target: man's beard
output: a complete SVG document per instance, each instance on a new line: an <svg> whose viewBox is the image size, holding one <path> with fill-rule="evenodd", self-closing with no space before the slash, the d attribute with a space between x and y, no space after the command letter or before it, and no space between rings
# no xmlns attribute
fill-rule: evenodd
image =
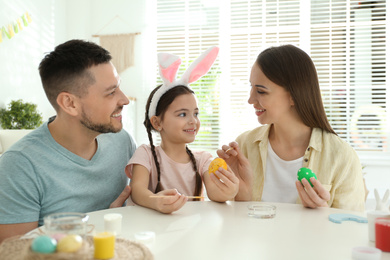
<svg viewBox="0 0 390 260"><path fill-rule="evenodd" d="M121 131L122 128L120 128L116 129L112 124L99 124L92 122L92 121L85 113L83 109L82 114L82 118L80 121L80 123L90 130L100 133L116 133L120 131Z"/></svg>

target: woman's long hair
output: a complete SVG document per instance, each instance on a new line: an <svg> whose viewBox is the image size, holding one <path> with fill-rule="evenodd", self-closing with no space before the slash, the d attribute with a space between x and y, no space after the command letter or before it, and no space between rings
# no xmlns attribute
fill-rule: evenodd
<svg viewBox="0 0 390 260"><path fill-rule="evenodd" d="M318 78L315 66L308 54L302 50L292 45L284 45L276 47L270 47L259 54L256 61L261 70L269 80L282 87L289 92L294 102L297 112L304 124L312 128L320 128L336 135L327 118L322 101Z"/></svg>

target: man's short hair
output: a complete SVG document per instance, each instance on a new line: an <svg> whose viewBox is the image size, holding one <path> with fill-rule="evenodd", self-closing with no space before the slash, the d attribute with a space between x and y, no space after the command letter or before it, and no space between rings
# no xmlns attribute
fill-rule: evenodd
<svg viewBox="0 0 390 260"><path fill-rule="evenodd" d="M95 77L87 70L92 67L101 64L108 63L112 58L109 52L95 43L81 40L71 40L57 46L54 50L46 55L41 62L39 66L39 71L43 87L49 101L56 111L59 107L56 101L58 94L62 92L67 92L82 97L88 93L88 87L95 83Z"/></svg>

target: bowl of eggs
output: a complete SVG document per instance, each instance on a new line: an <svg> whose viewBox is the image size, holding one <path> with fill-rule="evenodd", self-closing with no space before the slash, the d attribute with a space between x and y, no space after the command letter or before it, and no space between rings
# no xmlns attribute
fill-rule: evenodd
<svg viewBox="0 0 390 260"><path fill-rule="evenodd" d="M56 213L49 215L44 218L44 227L47 234L36 237L32 242L30 249L33 254L49 254L76 253L80 251L85 243L85 238L87 226L87 222L89 217L86 213L66 212L64 213Z"/></svg>

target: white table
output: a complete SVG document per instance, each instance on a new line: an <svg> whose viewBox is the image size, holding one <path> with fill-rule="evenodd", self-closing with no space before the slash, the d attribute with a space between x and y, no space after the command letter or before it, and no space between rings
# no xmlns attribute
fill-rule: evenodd
<svg viewBox="0 0 390 260"><path fill-rule="evenodd" d="M195 259L241 259L264 259L268 260L277 259L324 259L328 260L343 259L351 259L351 251L354 246L366 246L375 247L374 243L368 240L368 224L351 221L345 221L338 225L328 220L329 214L338 213L352 214L366 217L365 213L326 208L308 209L296 204L270 203L277 207L275 219L256 219L247 216L247 205L254 202L237 202L217 203L209 201L205 202L187 202L183 208L172 214L168 215L138 206L131 206L93 212L89 213L89 224L95 225L95 230L103 230L104 226L103 216L107 213L119 213L123 215L122 230L121 237L133 240L135 232L148 231L153 231L156 235L155 243L151 248L156 260ZM390 259L390 253L382 253L382 259Z"/></svg>

